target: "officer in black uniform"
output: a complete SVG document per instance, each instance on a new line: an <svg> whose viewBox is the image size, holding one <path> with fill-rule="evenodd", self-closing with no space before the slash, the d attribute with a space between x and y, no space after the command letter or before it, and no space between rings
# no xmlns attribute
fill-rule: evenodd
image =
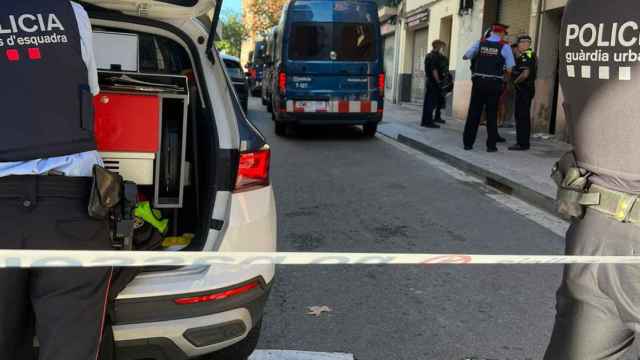
<svg viewBox="0 0 640 360"><path fill-rule="evenodd" d="M640 90L640 64L636 55L640 53L639 30L640 2L635 0L569 0L565 9L560 41L560 79L565 99L565 107L575 153L566 155L556 168L556 181L560 184L559 199L560 210L575 218L566 238L566 254L571 255L600 256L639 256L640 248L640 148L637 143L640 138L640 102L637 95ZM557 294L557 314L552 337L545 356L545 360L610 360L626 358L625 354L632 346L640 327L640 265L625 265L598 264L594 265L569 265L565 267L563 282Z"/></svg>
<svg viewBox="0 0 640 360"><path fill-rule="evenodd" d="M92 178L84 176L71 176L55 169L66 169L71 174L83 165L91 166L97 154L93 131L92 95L89 78L96 78L97 74L90 74L83 58L86 49L79 25L90 34L88 17L81 7L66 0L4 0L0 12L1 41L0 68L3 89L0 99L3 121L0 137L0 170L14 175L0 176L0 249L107 250L112 248L107 222L89 218L87 210ZM49 268L25 270L17 269L0 270L0 360L34 360L33 347L34 334L39 338L39 360L96 360L101 343L106 301L112 270L104 268L65 269ZM41 174L42 168L50 165L53 169ZM77 17L80 12L85 23L80 24ZM31 175L20 170L30 168Z"/></svg>
<svg viewBox="0 0 640 360"><path fill-rule="evenodd" d="M530 146L531 124L531 107L532 101L535 96L535 81L537 69L537 61L535 53L531 48L532 39L529 35L518 36L516 65L513 72L514 84L516 90L515 113L517 143L509 148L509 150L516 151L524 151L529 150Z"/></svg>
<svg viewBox="0 0 640 360"><path fill-rule="evenodd" d="M496 144L499 139L497 127L497 114L499 98L503 87L503 80L505 69L509 74L516 63L509 45L503 39L506 33L507 26L502 24L493 24L491 36L481 41L476 42L465 54L463 58L472 61L472 78L473 86L468 115L463 138L465 150L471 150L475 142L483 110L487 112L487 152L497 152Z"/></svg>
<svg viewBox="0 0 640 360"><path fill-rule="evenodd" d="M422 117L421 126L431 128L440 128L436 123L444 123L441 117L441 111L444 106L444 92L442 85L448 72L448 58L442 53L447 44L439 39L432 42L432 50L425 58L426 90Z"/></svg>

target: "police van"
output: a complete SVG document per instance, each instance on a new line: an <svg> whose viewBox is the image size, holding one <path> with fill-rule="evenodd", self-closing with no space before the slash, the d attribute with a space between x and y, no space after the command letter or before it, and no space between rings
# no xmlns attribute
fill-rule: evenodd
<svg viewBox="0 0 640 360"><path fill-rule="evenodd" d="M275 46L278 36L277 25L269 30L265 40L266 45L265 56L264 55L263 83L261 95L262 105L266 106L268 112L272 112L272 99L271 94L274 78L274 71L275 55L274 57Z"/></svg>
<svg viewBox="0 0 640 360"><path fill-rule="evenodd" d="M292 0L286 5L278 27L278 33L282 35L277 38L274 67L278 78L272 87L272 103L276 134L284 135L292 124L302 124L363 125L366 136L374 136L383 115L385 79L377 5L374 1L358 0Z"/></svg>
<svg viewBox="0 0 640 360"><path fill-rule="evenodd" d="M139 198L147 200L155 218L151 222L161 233L145 223L150 233L165 238L160 247L153 235L148 235L149 246L158 251L247 252L272 252L276 250L276 213L274 195L269 179L270 148L263 136L246 119L225 68L223 59L212 46L222 0L85 0L80 2L89 13L94 31L94 47L99 70L101 93L94 99L96 115L96 139L107 168L139 184ZM275 274L274 265L254 265L234 268L215 266L146 268L133 278L115 300L112 319L118 359L129 360L154 359L160 360L199 359L247 359L258 343L263 311ZM144 240L147 233L135 233Z"/></svg>
<svg viewBox="0 0 640 360"><path fill-rule="evenodd" d="M262 40L256 42L254 50L249 53L250 62L248 65L248 71L249 75L251 92L252 96L256 97L261 95L262 88L263 84L263 74L265 65L265 61L266 41Z"/></svg>

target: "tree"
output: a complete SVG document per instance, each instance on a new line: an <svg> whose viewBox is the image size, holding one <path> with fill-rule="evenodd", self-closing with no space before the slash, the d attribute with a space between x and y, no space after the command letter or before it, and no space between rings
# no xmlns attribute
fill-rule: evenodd
<svg viewBox="0 0 640 360"><path fill-rule="evenodd" d="M226 11L221 17L222 31L221 38L216 43L216 47L219 51L224 52L230 55L238 57L240 56L242 42L247 39L248 35L243 23L244 22L243 17L241 14L231 11Z"/></svg>
<svg viewBox="0 0 640 360"><path fill-rule="evenodd" d="M248 3L248 9L245 10L251 20L247 26L247 32L253 37L266 34L269 29L278 24L284 6L287 0L250 0Z"/></svg>

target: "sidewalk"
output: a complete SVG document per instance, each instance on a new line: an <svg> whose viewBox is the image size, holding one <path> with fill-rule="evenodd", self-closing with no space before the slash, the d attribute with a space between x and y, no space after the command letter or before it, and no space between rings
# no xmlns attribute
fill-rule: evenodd
<svg viewBox="0 0 640 360"><path fill-rule="evenodd" d="M486 153L486 127L480 127L474 151L464 151L462 144L462 135L464 122L456 119L446 118L447 123L440 129L429 129L420 127L421 109L413 105L400 105L385 103L385 113L384 118L378 129L379 133L446 162L456 167L486 179L488 183L550 212L555 213L554 199L556 187L550 177L551 168L562 155L571 149L570 145L551 138L534 135L531 142L531 150L526 152L513 152L506 149L515 142L515 128L499 128L500 135L507 139L507 144L498 144L499 153Z"/></svg>

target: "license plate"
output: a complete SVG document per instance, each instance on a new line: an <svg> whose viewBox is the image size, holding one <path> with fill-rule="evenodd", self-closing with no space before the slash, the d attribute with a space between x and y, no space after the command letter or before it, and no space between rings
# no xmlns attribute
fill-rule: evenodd
<svg viewBox="0 0 640 360"><path fill-rule="evenodd" d="M328 107L327 102L317 101L300 101L297 105L305 110L305 112L324 112L328 111Z"/></svg>

